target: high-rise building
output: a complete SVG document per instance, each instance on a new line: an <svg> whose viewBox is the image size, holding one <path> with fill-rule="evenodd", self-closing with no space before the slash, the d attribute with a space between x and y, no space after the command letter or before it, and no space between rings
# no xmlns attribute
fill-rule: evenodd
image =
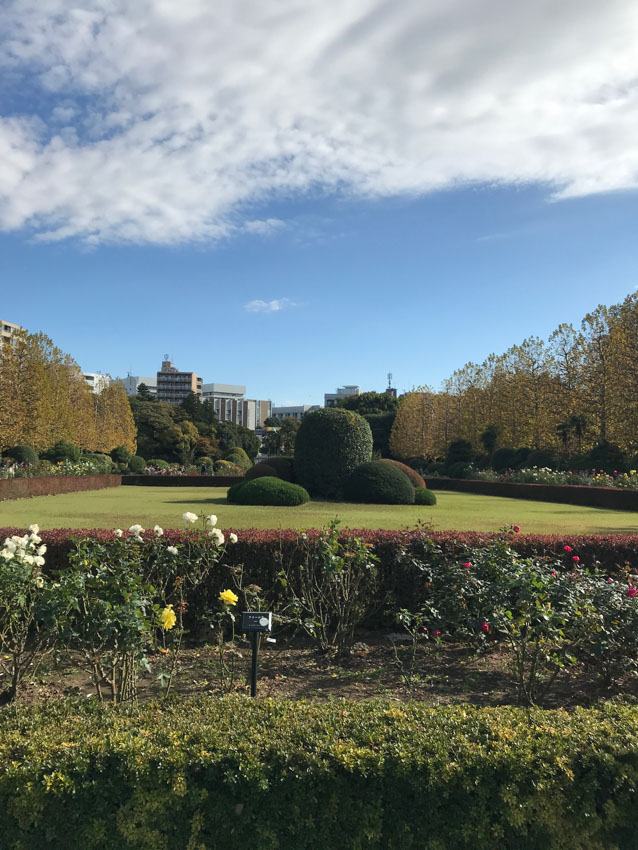
<svg viewBox="0 0 638 850"><path fill-rule="evenodd" d="M191 392L202 398L202 391L203 379L192 372L180 372L165 355L161 370L157 372L157 400L179 405Z"/></svg>
<svg viewBox="0 0 638 850"><path fill-rule="evenodd" d="M357 396L361 394L360 387L355 385L345 385L347 386L337 388L336 393L332 394L324 394L324 407L333 407L337 405L337 401L352 396Z"/></svg>
<svg viewBox="0 0 638 850"><path fill-rule="evenodd" d="M231 422L254 430L262 425L271 414L272 403L268 400L245 399L246 386L241 385L230 385L218 383L203 384L202 391L202 400L211 402L217 418L220 422Z"/></svg>
<svg viewBox="0 0 638 850"><path fill-rule="evenodd" d="M16 332L22 329L19 325L6 321L0 321L0 351L4 345L14 344L14 336Z"/></svg>

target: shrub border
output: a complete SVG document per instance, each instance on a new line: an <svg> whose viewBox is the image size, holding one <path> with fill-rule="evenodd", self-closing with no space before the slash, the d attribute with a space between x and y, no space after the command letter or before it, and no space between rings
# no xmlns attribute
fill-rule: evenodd
<svg viewBox="0 0 638 850"><path fill-rule="evenodd" d="M558 485L484 481L472 479L434 478L426 476L427 489L447 491L456 491L501 497L534 500L621 510L638 510L638 491L616 488L573 485Z"/></svg>
<svg viewBox="0 0 638 850"><path fill-rule="evenodd" d="M122 486L145 486L178 487L182 486L193 487L229 487L243 479L243 476L201 475L133 475L125 475L122 479Z"/></svg>
<svg viewBox="0 0 638 850"><path fill-rule="evenodd" d="M22 478L0 479L0 501L33 497L37 496L111 488L120 486L122 482L122 475L106 474L105 475L69 476L47 476L28 478Z"/></svg>

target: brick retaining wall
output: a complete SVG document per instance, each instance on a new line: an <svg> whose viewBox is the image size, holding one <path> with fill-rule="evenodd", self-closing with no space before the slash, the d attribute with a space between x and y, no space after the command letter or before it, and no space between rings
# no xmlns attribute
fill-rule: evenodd
<svg viewBox="0 0 638 850"><path fill-rule="evenodd" d="M122 484L128 486L152 486L175 487L183 486L186 487L229 487L242 480L242 476L179 475L128 475L122 477Z"/></svg>

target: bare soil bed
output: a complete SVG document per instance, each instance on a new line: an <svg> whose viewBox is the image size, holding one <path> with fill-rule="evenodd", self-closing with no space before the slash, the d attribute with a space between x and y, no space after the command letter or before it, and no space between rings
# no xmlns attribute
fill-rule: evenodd
<svg viewBox="0 0 638 850"><path fill-rule="evenodd" d="M479 656L466 646L452 643L419 644L413 659L412 647L402 634L384 635L375 632L361 635L348 659L337 659L295 638L279 637L275 645L262 643L259 655L258 696L323 701L340 698L367 700L382 697L401 701L415 700L435 706L464 703L480 706L495 706L517 703L507 652L499 644ZM220 649L216 646L203 646L181 650L170 693L185 695L199 693L218 695L230 692L247 693L252 650L246 641L237 641L235 645L227 644L224 649L224 663L229 671L220 679ZM34 675L27 678L19 699L29 702L68 696L94 698L95 691L90 674L79 669L66 658L49 657ZM584 671L559 678L544 703L546 708L588 706L605 698L633 702L638 698L638 681L629 679L610 691ZM162 696L159 674L168 672L171 657L160 649L147 655L152 672L140 671L137 690L140 702Z"/></svg>

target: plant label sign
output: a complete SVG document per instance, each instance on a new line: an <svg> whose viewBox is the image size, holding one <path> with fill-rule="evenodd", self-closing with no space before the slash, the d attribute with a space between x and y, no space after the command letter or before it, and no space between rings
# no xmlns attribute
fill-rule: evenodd
<svg viewBox="0 0 638 850"><path fill-rule="evenodd" d="M241 629L242 633L261 632L271 632L272 628L272 612L242 612Z"/></svg>

